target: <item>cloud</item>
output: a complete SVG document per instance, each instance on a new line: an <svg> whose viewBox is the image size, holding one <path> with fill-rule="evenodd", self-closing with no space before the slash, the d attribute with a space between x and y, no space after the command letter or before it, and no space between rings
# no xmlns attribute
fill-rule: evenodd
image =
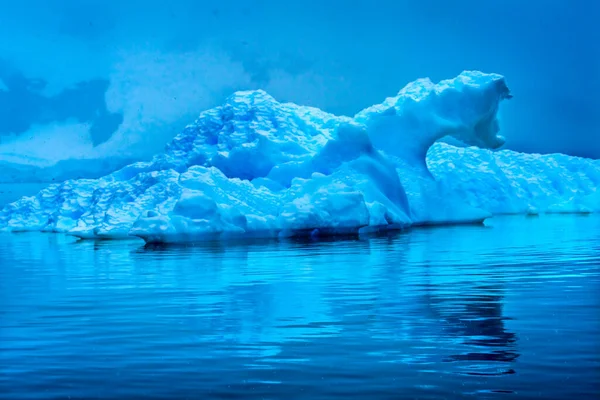
<svg viewBox="0 0 600 400"><path fill-rule="evenodd" d="M152 49L142 50L121 50L119 60L115 62L109 75L110 84L106 94L107 109L111 112L123 114L123 122L109 141L97 147L93 153L98 156L109 153L150 154L161 150L171 137L195 119L199 112L214 105L235 90L252 86L250 77L239 62L232 61L226 53L210 47L205 47L196 50L179 53L167 53Z"/></svg>
<svg viewBox="0 0 600 400"><path fill-rule="evenodd" d="M5 160L21 153L24 158L42 160L44 164L70 158L101 158L117 156L146 158L162 149L173 136L196 118L199 112L216 104L233 91L252 86L251 78L245 71L241 63L232 61L227 54L209 46L195 50L179 53L170 53L152 49L121 49L108 75L109 84L105 96L106 106L109 112L122 115L123 121L109 140L94 148L90 135L90 125L78 123L54 123L46 125L34 125L28 131L0 146L0 157Z"/></svg>
<svg viewBox="0 0 600 400"><path fill-rule="evenodd" d="M107 111L104 97L109 82L105 80L97 80L81 82L52 96L47 96L42 93L46 85L46 81L39 79L27 79L0 59L0 79L4 78L3 83L7 90L0 91L0 142L4 141L4 137L14 135L18 136L27 133L33 125L43 125L64 122L70 120L91 124L90 135L94 144L99 144L108 139L120 124L122 119L121 114L112 114Z"/></svg>
<svg viewBox="0 0 600 400"><path fill-rule="evenodd" d="M0 160L4 161L41 166L50 166L61 160L72 158L79 158L89 153L93 147L89 133L90 125L71 121L63 123L53 123L45 125L33 125L22 137L14 137L0 144Z"/></svg>

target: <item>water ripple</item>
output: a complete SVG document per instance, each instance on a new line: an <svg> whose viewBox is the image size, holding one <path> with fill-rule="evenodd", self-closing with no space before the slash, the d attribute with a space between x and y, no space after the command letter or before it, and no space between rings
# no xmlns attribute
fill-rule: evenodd
<svg viewBox="0 0 600 400"><path fill-rule="evenodd" d="M224 245L216 243L192 246L145 246L141 241L89 242L58 235L30 234L4 235L0 241L0 399L28 398L329 398L399 399L478 398L592 398L600 396L600 217L549 216L532 219L516 217L496 218L483 227L468 226L418 229L387 236L341 241L262 241Z"/></svg>

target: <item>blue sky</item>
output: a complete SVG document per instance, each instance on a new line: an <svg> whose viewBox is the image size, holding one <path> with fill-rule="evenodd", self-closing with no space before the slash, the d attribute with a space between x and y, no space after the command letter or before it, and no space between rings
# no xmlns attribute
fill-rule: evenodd
<svg viewBox="0 0 600 400"><path fill-rule="evenodd" d="M172 1L25 0L3 4L0 16L0 155L17 160L23 155L46 162L72 157L92 157L115 154L146 156L160 150L172 135L194 119L201 110L218 104L233 90L263 88L280 100L316 106L335 113L350 115L397 92L406 83L422 76L438 80L455 76L466 68L504 74L515 97L502 109L502 132L507 138L507 148L532 152L558 152L600 158L600 125L598 121L600 82L600 39L596 23L600 18L600 7L595 0L560 1L474 0L364 1L340 0L292 2L267 0L243 1Z"/></svg>

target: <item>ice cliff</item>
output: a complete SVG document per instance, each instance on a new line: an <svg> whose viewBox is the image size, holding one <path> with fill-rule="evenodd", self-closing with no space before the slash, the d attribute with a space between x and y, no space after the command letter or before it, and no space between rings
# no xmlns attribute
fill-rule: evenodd
<svg viewBox="0 0 600 400"><path fill-rule="evenodd" d="M23 198L0 211L0 230L11 231L35 230L64 232L84 238L117 238L136 236L150 242L176 242L250 236L279 236L339 234L400 229L415 224L479 222L495 213L588 212L599 210L600 162L561 155L544 156L503 151L491 152L505 143L499 132L497 113L501 102L511 96L503 76L478 72L464 72L454 79L433 83L427 79L418 80L408 85L395 96L360 112L353 118L335 116L314 108L280 103L263 91L236 92L221 106L204 112L169 143L164 153L156 156L149 162L134 163L99 179L72 180L50 186L33 197ZM460 148L435 142L447 135L474 147Z"/></svg>

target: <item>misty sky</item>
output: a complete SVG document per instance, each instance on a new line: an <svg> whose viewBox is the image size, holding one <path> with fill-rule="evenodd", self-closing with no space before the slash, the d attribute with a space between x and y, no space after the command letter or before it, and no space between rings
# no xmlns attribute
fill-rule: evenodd
<svg viewBox="0 0 600 400"><path fill-rule="evenodd" d="M245 1L196 1L24 0L14 2L2 1L0 16L0 158L19 161L23 155L46 163L72 157L95 157L113 154L149 155L161 150L166 142L202 110L218 104L234 90L263 88L280 100L316 106L337 114L350 115L395 93L408 82L422 76L438 80L453 77L466 68L504 74L515 97L502 108L502 134L507 137L507 148L532 152L558 152L600 158L599 96L600 90L600 6L596 0L543 1L491 0L346 1L330 0L294 2L267 0Z"/></svg>

